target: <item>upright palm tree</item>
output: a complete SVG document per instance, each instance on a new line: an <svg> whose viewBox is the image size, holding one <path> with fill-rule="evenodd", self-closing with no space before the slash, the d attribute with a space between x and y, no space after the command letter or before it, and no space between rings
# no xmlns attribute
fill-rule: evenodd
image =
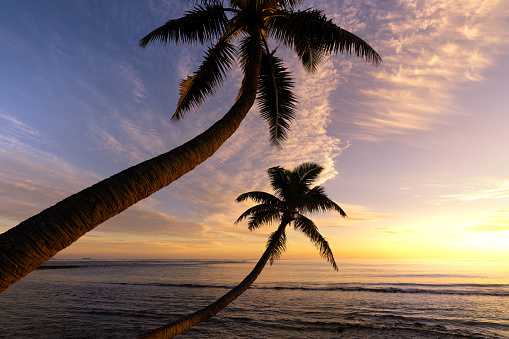
<svg viewBox="0 0 509 339"><path fill-rule="evenodd" d="M327 241L323 238L314 222L304 215L309 213L333 211L339 213L345 218L345 212L333 201L328 198L321 186L310 187L324 169L316 163L304 163L291 170L286 170L280 167L269 168L268 172L272 187L275 191L275 195L259 191L248 192L240 195L237 199L238 202L250 199L259 204L248 209L237 219L236 224L248 218L248 227L251 231L265 224L279 223L277 230L270 235L265 252L249 275L236 287L215 302L200 310L168 325L141 335L142 338L172 338L195 325L212 317L223 309L249 288L262 271L268 261L272 264L274 260L279 258L286 248L286 237L285 230L288 225L293 224L294 228L302 232L318 247L321 256L329 262L336 271L338 269L331 250Z"/></svg>
<svg viewBox="0 0 509 339"><path fill-rule="evenodd" d="M190 110L196 108L220 86L237 55L245 75L237 99L225 116L200 135L173 150L127 169L63 200L0 235L0 293L14 283L100 224L181 177L211 156L237 129L258 96L261 115L269 124L271 143L277 147L286 137L286 133L294 116L296 99L292 91L293 82L282 62L269 47L269 38L295 50L305 68L311 72L317 68L324 56L338 52L356 55L375 65L381 61L380 56L364 41L355 35L337 26L321 12L315 9L295 10L299 0L201 0L181 18L169 21L140 40L140 46L145 47L149 42L211 43L202 64L194 74L181 82L179 99L173 120L177 120Z"/></svg>

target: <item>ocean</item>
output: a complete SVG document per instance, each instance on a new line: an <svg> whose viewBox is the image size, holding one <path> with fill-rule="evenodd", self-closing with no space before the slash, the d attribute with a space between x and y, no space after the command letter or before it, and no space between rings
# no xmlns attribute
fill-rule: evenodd
<svg viewBox="0 0 509 339"><path fill-rule="evenodd" d="M215 317L194 327L178 337L187 338L509 338L509 260L338 260L339 273L322 260L278 260L271 266L267 266L252 287ZM244 278L254 266L257 261L185 260L56 260L52 259L0 295L0 338L135 338L139 334L166 324L209 304L224 294Z"/></svg>

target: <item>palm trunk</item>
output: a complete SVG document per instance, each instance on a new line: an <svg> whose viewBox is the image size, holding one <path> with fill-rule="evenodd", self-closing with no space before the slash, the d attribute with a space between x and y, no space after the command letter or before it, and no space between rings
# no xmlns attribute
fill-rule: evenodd
<svg viewBox="0 0 509 339"><path fill-rule="evenodd" d="M0 293L17 281L100 224L136 203L168 185L193 169L215 153L223 143L235 132L253 104L256 96L261 60L260 27L253 27L251 57L246 68L242 94L225 116L204 132L186 143L166 153L127 169L63 200L55 205L24 221L17 226L0 235Z"/></svg>
<svg viewBox="0 0 509 339"><path fill-rule="evenodd" d="M198 323L209 319L218 313L227 306L248 289L257 278L262 271L269 259L286 227L289 222L283 221L277 230L272 240L256 265L249 275L238 285L229 292L213 303L198 311L165 326L145 333L140 336L140 338L147 339L153 339L172 338L182 333Z"/></svg>

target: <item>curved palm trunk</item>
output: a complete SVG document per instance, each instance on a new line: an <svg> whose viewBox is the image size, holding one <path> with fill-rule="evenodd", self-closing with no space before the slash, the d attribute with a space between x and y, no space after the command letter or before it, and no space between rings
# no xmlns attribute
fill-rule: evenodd
<svg viewBox="0 0 509 339"><path fill-rule="evenodd" d="M250 287L262 271L275 248L288 223L289 222L283 221L277 230L271 242L256 265L247 277L238 285L229 292L213 303L208 306L177 321L171 323L163 327L148 332L141 335L140 338L147 339L173 338L175 336L182 333L198 323L209 319L218 313L232 302Z"/></svg>
<svg viewBox="0 0 509 339"><path fill-rule="evenodd" d="M246 68L242 94L225 116L204 132L186 143L166 153L127 169L63 200L55 205L24 221L17 226L0 235L0 293L17 281L101 223L125 210L132 205L168 185L196 167L212 155L236 130L252 106L256 96L261 60L261 45L259 27L255 26L252 30L253 41L249 63Z"/></svg>

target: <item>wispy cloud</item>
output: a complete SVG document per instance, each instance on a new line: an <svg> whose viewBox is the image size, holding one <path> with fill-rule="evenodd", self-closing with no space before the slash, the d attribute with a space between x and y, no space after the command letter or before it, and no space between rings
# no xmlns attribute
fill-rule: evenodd
<svg viewBox="0 0 509 339"><path fill-rule="evenodd" d="M124 85L130 88L130 92L132 93L134 101L140 103L145 97L146 91L146 87L144 82L138 71L134 67L133 65L125 61L118 60L117 62L112 62L112 64L116 64L119 70L119 74L125 79Z"/></svg>
<svg viewBox="0 0 509 339"><path fill-rule="evenodd" d="M0 108L0 129L0 136L5 140L9 139L11 143L21 142L22 141L29 142L44 143L48 143L49 139L43 136L36 130Z"/></svg>
<svg viewBox="0 0 509 339"><path fill-rule="evenodd" d="M418 5L413 1L382 2L361 4L346 2L337 11L342 14L351 5L350 13L344 16L337 14L337 21L346 28L359 29L359 34L364 34L384 58L383 64L376 70L357 63L350 72L349 83L356 91L347 88L347 95L340 96L338 108L346 105L349 111L358 113L351 116L343 116L336 121L346 124L345 134L353 138L375 140L408 133L412 131L424 131L433 129L437 124L443 123L445 115L458 114L459 105L455 98L455 92L469 83L483 80L483 72L498 59L509 39L509 25L506 19L509 8L507 1L472 1L459 2L423 1ZM369 23L367 27L362 26L360 22Z"/></svg>
<svg viewBox="0 0 509 339"><path fill-rule="evenodd" d="M83 188L100 179L99 176L89 171L78 168L59 157L34 147L34 142L48 139L41 136L39 132L27 124L13 118L4 111L0 111L1 117L4 121L0 130L0 161L2 168L0 175L0 226L9 227L22 220L57 202L63 198Z"/></svg>
<svg viewBox="0 0 509 339"><path fill-rule="evenodd" d="M106 119L103 124L92 123L88 127L86 134L93 143L92 151L107 154L116 162L124 163L126 166L135 164L160 154L172 148L160 125L167 126L168 124L163 121L156 122L151 114L141 114L141 118L135 118L123 117L117 112L111 112L111 116ZM114 124L111 120L114 117L118 118ZM141 108L139 113L145 113ZM159 128L155 126L159 124Z"/></svg>
<svg viewBox="0 0 509 339"><path fill-rule="evenodd" d="M464 192L456 194L441 195L440 198L443 201L471 201L483 199L509 199L509 180L505 179L507 180L497 181L481 184L477 187L472 187L465 190Z"/></svg>
<svg viewBox="0 0 509 339"><path fill-rule="evenodd" d="M200 223L188 220L183 220L160 211L145 203L140 203L133 206L124 212L114 217L106 222L97 229L98 232L117 233L140 235L148 236L161 239L161 236L168 240L183 240L198 239L203 237L203 227Z"/></svg>

